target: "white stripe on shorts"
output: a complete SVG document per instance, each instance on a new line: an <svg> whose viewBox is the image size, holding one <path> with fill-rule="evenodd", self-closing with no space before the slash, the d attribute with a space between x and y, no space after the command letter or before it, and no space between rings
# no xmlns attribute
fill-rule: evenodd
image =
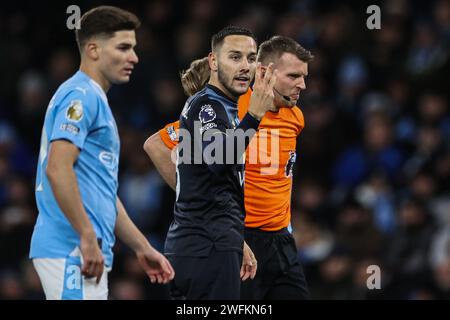
<svg viewBox="0 0 450 320"><path fill-rule="evenodd" d="M41 282L47 300L107 300L108 296L108 280L107 280L109 268L105 268L99 284L96 284L96 278L86 279L81 273L82 258L79 249L77 248L66 258L59 259L49 258L37 258L33 259L33 263Z"/></svg>

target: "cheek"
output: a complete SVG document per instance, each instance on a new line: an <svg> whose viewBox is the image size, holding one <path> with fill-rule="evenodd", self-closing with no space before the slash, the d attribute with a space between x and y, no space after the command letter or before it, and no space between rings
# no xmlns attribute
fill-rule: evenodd
<svg viewBox="0 0 450 320"><path fill-rule="evenodd" d="M111 56L111 60L110 60L112 65L117 66L121 65L125 60L121 55L116 54Z"/></svg>
<svg viewBox="0 0 450 320"><path fill-rule="evenodd" d="M104 61L106 65L110 67L113 66L117 66L121 64L124 59L121 54L114 51L115 50L110 50L106 52L105 53L105 57Z"/></svg>
<svg viewBox="0 0 450 320"><path fill-rule="evenodd" d="M221 65L220 63L219 69L222 74L223 77L227 79L231 79L233 71L232 66L229 65L231 64L226 63L222 63Z"/></svg>
<svg viewBox="0 0 450 320"><path fill-rule="evenodd" d="M278 77L277 80L276 85L281 89L289 90L289 89L293 87L293 83L288 78L284 77Z"/></svg>
<svg viewBox="0 0 450 320"><path fill-rule="evenodd" d="M256 70L256 64L252 64L251 66L250 64L249 70L250 76L253 77L255 76Z"/></svg>

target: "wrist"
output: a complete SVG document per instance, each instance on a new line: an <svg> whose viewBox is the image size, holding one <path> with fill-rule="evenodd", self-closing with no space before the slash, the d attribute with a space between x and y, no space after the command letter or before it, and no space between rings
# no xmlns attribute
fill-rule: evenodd
<svg viewBox="0 0 450 320"><path fill-rule="evenodd" d="M97 236L94 230L92 229L90 230L82 231L80 234L80 240L81 240L89 242L97 242Z"/></svg>

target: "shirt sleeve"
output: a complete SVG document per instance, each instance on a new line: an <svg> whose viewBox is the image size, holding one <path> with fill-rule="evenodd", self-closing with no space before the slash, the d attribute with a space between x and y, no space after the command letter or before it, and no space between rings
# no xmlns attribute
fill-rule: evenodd
<svg viewBox="0 0 450 320"><path fill-rule="evenodd" d="M225 107L219 102L214 100L209 100L198 104L193 110L194 130L198 130L202 139L202 154L203 160L213 172L219 175L231 165L237 164L241 159L251 139L259 126L259 121L247 113L238 126L231 127Z"/></svg>
<svg viewBox="0 0 450 320"><path fill-rule="evenodd" d="M83 149L85 142L97 115L98 109L98 104L95 97L91 97L88 93L76 90L68 92L59 102L55 102L55 115L50 141L61 140L66 140L76 145L79 149Z"/></svg>
<svg viewBox="0 0 450 320"><path fill-rule="evenodd" d="M164 128L163 128L159 130L159 134L163 142L170 150L174 149L177 145L179 140L179 121L178 121L167 124Z"/></svg>

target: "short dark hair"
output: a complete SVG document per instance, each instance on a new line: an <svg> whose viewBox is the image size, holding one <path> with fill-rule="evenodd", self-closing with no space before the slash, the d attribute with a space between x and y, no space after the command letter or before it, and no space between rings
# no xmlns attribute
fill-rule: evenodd
<svg viewBox="0 0 450 320"><path fill-rule="evenodd" d="M93 36L98 35L103 35L111 38L116 31L127 30L134 30L140 27L140 20L132 13L114 6L99 6L88 11L81 17L80 28L75 31L77 44L80 50L81 51L87 40Z"/></svg>
<svg viewBox="0 0 450 320"><path fill-rule="evenodd" d="M267 64L270 62L275 62L272 60L280 58L283 53L289 53L293 54L300 60L306 63L310 62L314 58L310 51L307 50L294 40L288 37L277 35L265 41L259 47L257 60L263 64ZM272 61L269 61L270 58Z"/></svg>
<svg viewBox="0 0 450 320"><path fill-rule="evenodd" d="M211 43L211 48L213 51L217 48L221 46L224 40L227 36L236 35L241 35L248 36L254 39L257 44L257 40L253 33L248 29L240 27L234 26L228 26L222 29L212 36Z"/></svg>

